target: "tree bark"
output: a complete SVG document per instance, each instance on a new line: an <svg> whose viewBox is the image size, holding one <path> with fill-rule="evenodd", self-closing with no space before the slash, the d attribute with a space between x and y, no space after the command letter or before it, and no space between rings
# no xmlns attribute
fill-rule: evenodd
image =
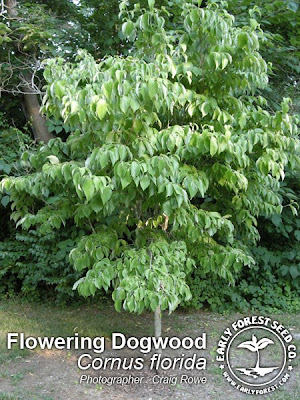
<svg viewBox="0 0 300 400"><path fill-rule="evenodd" d="M18 13L17 8L17 0L6 0L6 6L8 14L11 18L13 18L17 17Z"/></svg>
<svg viewBox="0 0 300 400"><path fill-rule="evenodd" d="M161 337L162 325L161 313L161 309L158 305L154 312L154 320L155 334L155 338L157 338L157 339ZM162 349L160 348L158 348L157 352L158 354L162 354Z"/></svg>
<svg viewBox="0 0 300 400"><path fill-rule="evenodd" d="M155 334L156 339L157 338L161 337L161 327L162 329L161 320L161 310L159 305L155 310L154 315Z"/></svg>
<svg viewBox="0 0 300 400"><path fill-rule="evenodd" d="M41 114L39 100L37 94L24 94L24 102L26 110L27 115L30 120L32 124L32 128L35 140L38 142L48 143L49 140L54 137L48 130L46 123L46 118ZM30 91L30 87L29 84L26 88L24 85L24 91Z"/></svg>
<svg viewBox="0 0 300 400"><path fill-rule="evenodd" d="M27 73L25 78L27 83L23 87L24 93L24 102L28 119L32 122L32 128L35 140L38 142L48 143L49 140L54 137L48 130L46 123L46 119L40 112L40 106L38 96L36 93L32 93L33 89L31 83L32 74ZM6 0L6 5L8 16L15 19L18 15L17 0ZM28 92L28 94L25 93Z"/></svg>

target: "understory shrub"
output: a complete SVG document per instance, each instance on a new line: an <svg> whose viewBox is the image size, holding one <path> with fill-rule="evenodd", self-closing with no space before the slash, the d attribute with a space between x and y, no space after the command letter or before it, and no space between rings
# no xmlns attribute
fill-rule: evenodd
<svg viewBox="0 0 300 400"><path fill-rule="evenodd" d="M51 297L60 302L72 299L76 299L78 296L76 292L72 290L73 283L82 276L80 273L74 270L69 261L68 256L71 249L75 247L76 241L81 234L72 227L58 232L52 232L45 235L42 235L35 230L31 230L27 232L15 230L12 230L10 235L4 241L0 242L0 294L12 296L19 293L31 299L48 299Z"/></svg>
<svg viewBox="0 0 300 400"><path fill-rule="evenodd" d="M217 279L211 274L204 274L202 269L198 268L189 278L189 285L194 296L188 305L197 308L207 306L214 311L222 312L228 310L237 310L243 312L250 310L255 310L263 312L282 311L298 311L300 307L300 220L296 213L297 203L300 193L300 187L299 170L292 173L288 170L286 181L281 183L281 194L283 201L283 214L275 214L268 219L260 219L258 226L261 238L259 245L250 249L256 264L250 268L243 269L235 275L235 285L230 285L224 280Z"/></svg>
<svg viewBox="0 0 300 400"><path fill-rule="evenodd" d="M245 312L250 310L263 312L284 311L294 312L300 310L300 279L293 279L290 277L281 275L280 269L274 268L275 264L268 263L264 261L266 255L278 263L281 259L276 252L269 251L263 247L259 247L255 249L256 255L256 265L248 270L243 270L238 278L235 285L229 285L225 280L221 281L213 276L201 274L201 269L197 269L192 277L190 277L188 283L191 289L193 295L192 299L188 305L194 308L208 307L214 312L236 311Z"/></svg>

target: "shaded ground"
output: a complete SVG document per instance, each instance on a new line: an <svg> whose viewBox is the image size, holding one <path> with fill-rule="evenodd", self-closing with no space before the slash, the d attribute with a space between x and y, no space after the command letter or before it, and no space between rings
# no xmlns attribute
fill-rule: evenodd
<svg viewBox="0 0 300 400"><path fill-rule="evenodd" d="M0 400L67 400L71 399L120 400L169 400L219 400L224 399L237 400L253 397L239 392L228 384L221 375L222 373L214 361L216 354L216 346L223 331L235 320L243 316L235 314L221 315L205 312L190 312L178 311L170 316L164 315L163 320L164 336L188 336L195 337L207 332L207 351L198 351L196 356L207 357L208 363L205 371L186 371L156 372L147 368L151 354L144 356L146 368L141 371L98 371L80 371L76 364L80 351L37 350L33 351L14 349L9 352L6 348L6 332L24 332L26 336L73 336L76 331L83 336L106 336L106 352L99 355L91 353L95 357L142 357L139 351L122 350L113 352L110 348L111 332L121 332L129 336L152 336L152 316L149 312L139 316L115 312L111 305L61 308L55 306L32 304L10 301L1 301L0 308ZM254 397L277 400L300 400L300 363L297 359L290 380L282 390L277 390L274 394ZM79 383L83 374L93 377L102 376L127 376L143 377L143 384L119 385L93 384ZM300 344L300 315L285 315L272 315L295 334L296 343ZM180 357L184 351L185 357L191 356L196 350L164 350L163 357ZM205 376L207 383L189 384L179 382L182 375L197 377ZM167 381L168 376L177 377L177 384L171 384L176 378L169 379L167 383L153 384L153 378L157 374ZM271 351L268 362L276 358L276 353Z"/></svg>

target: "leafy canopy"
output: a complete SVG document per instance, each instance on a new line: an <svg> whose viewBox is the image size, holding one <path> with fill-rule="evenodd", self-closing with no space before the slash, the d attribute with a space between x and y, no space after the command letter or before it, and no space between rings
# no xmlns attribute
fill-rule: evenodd
<svg viewBox="0 0 300 400"><path fill-rule="evenodd" d="M292 98L293 104L292 113L299 113L299 82L300 68L299 63L300 51L299 47L300 33L300 4L298 0L263 0L258 3L254 0L228 0L228 7L235 15L237 24L251 23L253 17L262 29L260 33L261 53L266 61L269 62L271 83L263 94L268 98L270 106L277 111L283 93Z"/></svg>
<svg viewBox="0 0 300 400"><path fill-rule="evenodd" d="M266 100L255 93L268 85L267 67L259 52L259 42L254 21L250 26L236 27L233 16L213 2L203 9L192 2L180 2L181 12L176 14L176 25L164 24L173 17L165 8L155 9L153 0L149 0L149 9L137 6L128 11L125 1L120 5L123 33L132 43L132 55L124 57L108 57L98 63L84 51L79 52L76 63L69 63L60 58L49 60L44 74L47 84L43 107L49 117L62 118L72 132L65 143L56 138L33 154L25 153L35 172L21 177L4 179L1 186L10 192L14 220L25 229L37 224L41 232L47 233L54 229L61 229L71 219L86 232L69 255L75 268L87 274L74 285L83 296L93 295L99 289L114 286L113 297L117 311L123 308L132 312L142 312L145 308L174 310L181 301L189 299L190 291L186 283L186 275L194 266L233 281L233 271L254 263L247 246L258 241L257 218L282 212L282 199L279 193L279 180L284 179L286 166L293 168L299 161L296 152L299 147L295 125L289 114L289 101L284 99L281 110L273 114L266 110Z"/></svg>

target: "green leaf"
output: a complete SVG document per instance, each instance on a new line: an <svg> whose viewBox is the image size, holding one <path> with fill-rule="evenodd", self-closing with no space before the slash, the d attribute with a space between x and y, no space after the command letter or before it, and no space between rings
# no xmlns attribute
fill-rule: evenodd
<svg viewBox="0 0 300 400"><path fill-rule="evenodd" d="M108 164L109 160L109 156L107 152L104 152L99 155L99 160L101 168L105 168Z"/></svg>
<svg viewBox="0 0 300 400"><path fill-rule="evenodd" d="M190 17L192 22L194 23L198 23L199 19L199 14L197 9L192 9L190 13Z"/></svg>
<svg viewBox="0 0 300 400"><path fill-rule="evenodd" d="M90 265L90 260L88 255L86 254L83 255L75 259L74 264L74 266L77 271L82 271L84 269L89 267Z"/></svg>
<svg viewBox="0 0 300 400"><path fill-rule="evenodd" d="M169 182L166 186L166 197L170 197L173 193L173 185L170 183Z"/></svg>
<svg viewBox="0 0 300 400"><path fill-rule="evenodd" d="M4 160L0 160L0 172L1 170L3 171L7 174L9 174L11 171L11 166L3 161Z"/></svg>
<svg viewBox="0 0 300 400"><path fill-rule="evenodd" d="M237 42L238 48L242 48L246 45L248 44L248 37L247 33L240 33L237 38Z"/></svg>
<svg viewBox="0 0 300 400"><path fill-rule="evenodd" d="M126 96L123 96L120 100L120 109L121 109L123 113L127 113L128 109L130 105L130 98Z"/></svg>
<svg viewBox="0 0 300 400"><path fill-rule="evenodd" d="M72 290L76 290L81 283L84 282L85 278L83 277L81 278L75 282L72 288Z"/></svg>
<svg viewBox="0 0 300 400"><path fill-rule="evenodd" d="M213 136L211 136L210 141L210 155L213 156L217 153L218 149L218 146L216 138Z"/></svg>
<svg viewBox="0 0 300 400"><path fill-rule="evenodd" d="M103 206L103 201L101 197L101 201L99 196L95 196L92 200L90 204L91 207L93 211L97 213L101 210L102 210Z"/></svg>
<svg viewBox="0 0 300 400"><path fill-rule="evenodd" d="M210 111L211 109L210 105L208 101L206 101L202 104L200 109L203 117L207 115Z"/></svg>
<svg viewBox="0 0 300 400"><path fill-rule="evenodd" d="M102 120L106 114L108 109L108 105L106 101L107 100L101 99L97 102L96 113L100 120Z"/></svg>
<svg viewBox="0 0 300 400"><path fill-rule="evenodd" d="M161 39L162 41L161 35L158 33L154 33L151 40L153 45L160 45L161 43Z"/></svg>
<svg viewBox="0 0 300 400"><path fill-rule="evenodd" d="M196 183L192 180L191 180L188 186L188 189L190 193L191 198L193 198L196 194L198 192L198 188Z"/></svg>
<svg viewBox="0 0 300 400"><path fill-rule="evenodd" d="M222 64L221 69L224 70L228 64L229 61L227 57L225 56L223 56L222 59Z"/></svg>
<svg viewBox="0 0 300 400"><path fill-rule="evenodd" d="M159 304L157 296L154 296L151 301L150 304L150 308L151 306L152 311L155 311Z"/></svg>
<svg viewBox="0 0 300 400"><path fill-rule="evenodd" d="M257 29L259 25L257 21L258 20L256 20L252 18L250 18L250 25L253 30L256 30Z"/></svg>
<svg viewBox="0 0 300 400"><path fill-rule="evenodd" d="M10 197L8 196L3 196L1 200L1 204L5 207L7 206L10 201Z"/></svg>
<svg viewBox="0 0 300 400"><path fill-rule="evenodd" d="M140 106L140 104L137 99L136 97L132 98L130 100L130 106L135 113L139 108Z"/></svg>
<svg viewBox="0 0 300 400"><path fill-rule="evenodd" d="M140 166L137 162L133 161L135 162L132 162L131 167L131 176L134 178L136 178L140 172Z"/></svg>
<svg viewBox="0 0 300 400"><path fill-rule="evenodd" d="M217 70L219 68L221 60L221 54L216 52L215 51L214 55L215 69Z"/></svg>
<svg viewBox="0 0 300 400"><path fill-rule="evenodd" d="M280 215L276 214L274 214L271 218L272 221L274 225L278 227L279 226L282 224L282 217Z"/></svg>
<svg viewBox="0 0 300 400"><path fill-rule="evenodd" d="M72 115L76 114L79 110L79 105L77 101L73 100L71 102L71 113Z"/></svg>
<svg viewBox="0 0 300 400"><path fill-rule="evenodd" d="M152 99L156 96L158 89L157 84L155 79L150 79L148 83L148 93L150 97L150 99Z"/></svg>
<svg viewBox="0 0 300 400"><path fill-rule="evenodd" d="M141 189L142 187L143 191L147 189L150 184L150 178L148 176L144 175L140 181Z"/></svg>
<svg viewBox="0 0 300 400"><path fill-rule="evenodd" d="M125 22L122 26L122 32L125 37L131 36L130 35L132 32L134 28L134 25L132 21L129 21Z"/></svg>
<svg viewBox="0 0 300 400"><path fill-rule="evenodd" d="M105 187L102 192L101 194L101 198L103 202L103 204L106 204L110 199L112 195L112 191L110 187Z"/></svg>
<svg viewBox="0 0 300 400"><path fill-rule="evenodd" d="M105 82L102 86L102 90L106 98L107 97L109 100L111 97L111 95L113 87L113 81L111 80L107 82Z"/></svg>
<svg viewBox="0 0 300 400"><path fill-rule="evenodd" d="M92 180L88 178L86 178L83 184L83 188L82 186L85 195L88 201L92 198L95 192L95 188L94 184Z"/></svg>
<svg viewBox="0 0 300 400"><path fill-rule="evenodd" d="M63 97L65 93L65 89L64 84L62 81L56 81L54 84L54 85L53 89L56 96L60 99L62 99L62 97Z"/></svg>
<svg viewBox="0 0 300 400"><path fill-rule="evenodd" d="M300 274L299 267L296 265L292 265L290 268L290 275L291 275L293 279L296 279L299 275L300 277Z"/></svg>
<svg viewBox="0 0 300 400"><path fill-rule="evenodd" d="M131 178L129 174L125 174L127 175L122 178L121 177L121 181L122 189L125 189L131 182Z"/></svg>
<svg viewBox="0 0 300 400"><path fill-rule="evenodd" d="M173 209L170 201L169 200L164 203L163 202L162 209L163 213L164 213L168 216L170 216L172 213Z"/></svg>
<svg viewBox="0 0 300 400"><path fill-rule="evenodd" d="M292 11L295 13L298 11L299 7L299 1L297 1L289 0L287 3L287 7Z"/></svg>
<svg viewBox="0 0 300 400"><path fill-rule="evenodd" d="M47 156L47 158L50 162L51 164L55 165L60 163L59 159L55 156L54 155L51 155Z"/></svg>
<svg viewBox="0 0 300 400"><path fill-rule="evenodd" d="M147 30L149 26L149 17L148 13L146 13L142 15L140 19L140 28L143 30Z"/></svg>
<svg viewBox="0 0 300 400"><path fill-rule="evenodd" d="M300 241L300 230L296 230L294 233L294 235L297 241Z"/></svg>

